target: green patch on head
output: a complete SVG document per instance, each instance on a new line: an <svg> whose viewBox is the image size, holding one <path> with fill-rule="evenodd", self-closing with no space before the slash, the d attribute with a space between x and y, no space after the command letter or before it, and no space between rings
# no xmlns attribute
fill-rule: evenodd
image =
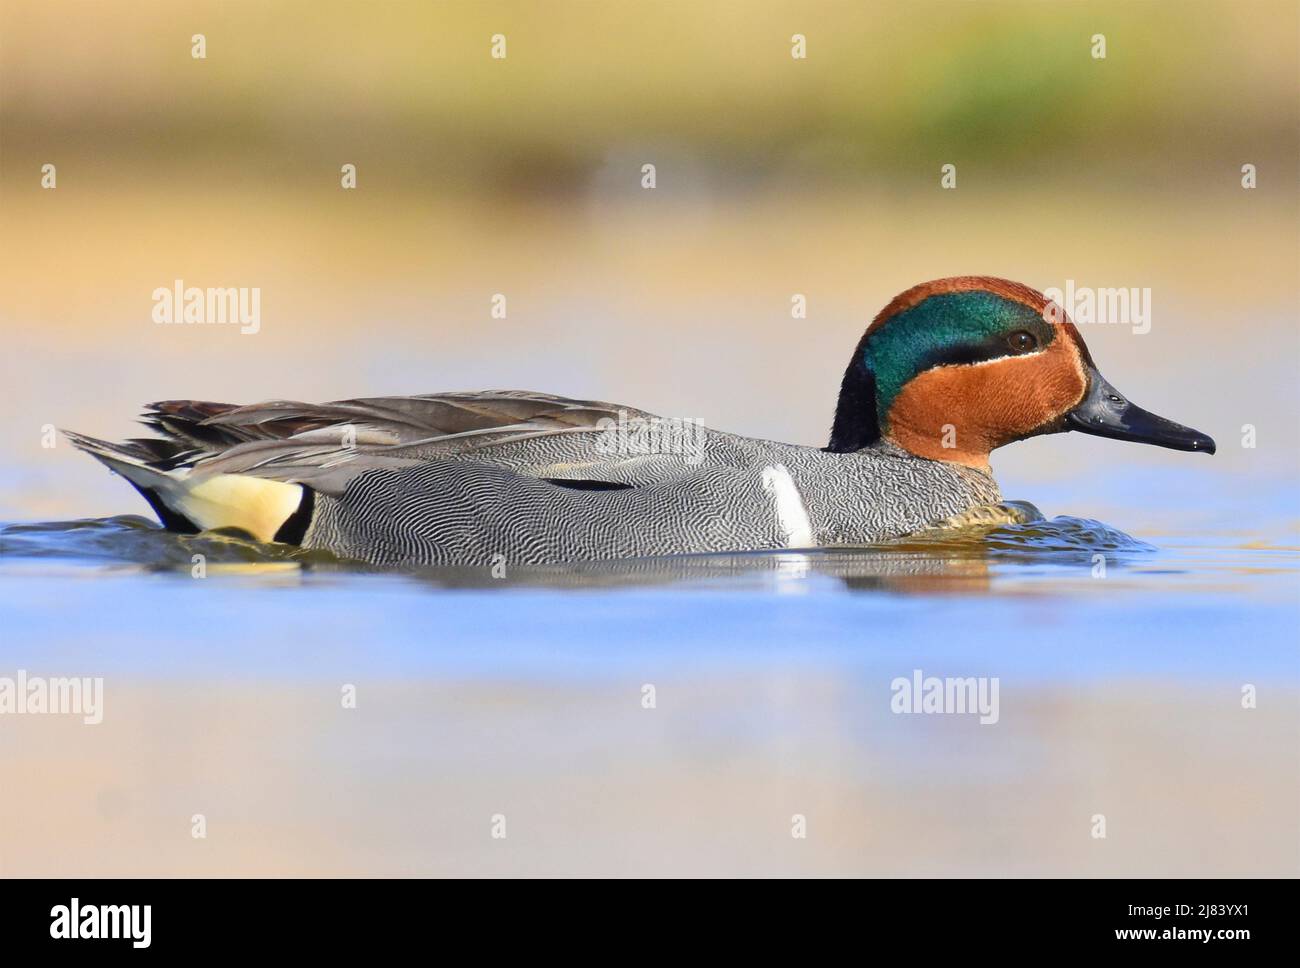
<svg viewBox="0 0 1300 968"><path fill-rule="evenodd" d="M987 291L973 290L933 295L883 322L870 336L863 351L865 368L875 377L879 425L886 426L890 409L902 388L920 373L938 366L968 364L1013 355L1006 342L1010 335L1024 329L1034 335L1042 347L1052 341L1055 331L1033 308Z"/></svg>

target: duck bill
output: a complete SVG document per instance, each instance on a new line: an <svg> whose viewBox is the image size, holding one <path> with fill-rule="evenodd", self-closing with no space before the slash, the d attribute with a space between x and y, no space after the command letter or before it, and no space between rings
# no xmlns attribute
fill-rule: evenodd
<svg viewBox="0 0 1300 968"><path fill-rule="evenodd" d="M1066 415L1066 428L1098 436L1149 444L1184 451L1203 451L1212 455L1216 448L1214 440L1205 434L1149 412L1131 403L1108 383L1094 367L1089 366L1089 387L1080 403Z"/></svg>

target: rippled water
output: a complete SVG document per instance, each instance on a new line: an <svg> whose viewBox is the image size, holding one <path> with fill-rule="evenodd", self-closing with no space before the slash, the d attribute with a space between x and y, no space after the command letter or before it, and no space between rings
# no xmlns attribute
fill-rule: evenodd
<svg viewBox="0 0 1300 968"><path fill-rule="evenodd" d="M670 585L675 590L792 590L798 582L820 578L819 591L866 589L937 592L988 591L995 577L1107 578L1111 570L1143 566L1159 549L1097 521L1066 516L1046 520L1031 504L1013 502L1027 523L936 532L859 548L824 549L802 552L762 552L692 555L515 568L494 576L488 568L461 567L385 569L339 558L329 552L257 542L237 533L175 534L138 515L57 522L0 525L0 566L13 572L38 563L194 578L230 576L280 578L290 574L303 586L324 582L336 587L367 576L409 581L426 586L469 589L550 588L571 590Z"/></svg>
<svg viewBox="0 0 1300 968"><path fill-rule="evenodd" d="M1100 554L1109 561L1122 555L1157 551L1154 547L1098 521L1062 516L1047 522L1031 504L1014 502L1031 519L1026 523L934 533L862 548L812 552L691 555L626 561L574 563L561 566L531 568L503 582L525 577L535 582L563 584L598 582L604 577L689 579L695 577L742 575L747 572L781 571L797 560L823 572L836 565L847 575L893 569L894 563L964 559L1016 559L1068 564ZM135 565L146 571L191 571L194 555L202 555L209 566L280 566L291 563L305 572L378 572L375 568L341 559L326 551L308 550L281 544L256 542L236 533L175 534L164 529L155 522L137 515L121 515L107 518L0 525L0 559L54 559L71 563ZM482 568L406 570L430 579L457 575L468 581L480 575L485 585L503 584Z"/></svg>

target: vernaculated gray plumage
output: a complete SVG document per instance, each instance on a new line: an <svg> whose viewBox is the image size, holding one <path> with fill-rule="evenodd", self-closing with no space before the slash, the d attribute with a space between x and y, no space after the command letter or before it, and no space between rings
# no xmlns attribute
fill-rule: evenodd
<svg viewBox="0 0 1300 968"><path fill-rule="evenodd" d="M71 441L129 479L174 531L237 528L260 540L279 540L388 565L525 565L659 555L860 545L913 533L1001 500L987 464L987 451L1011 439L1072 428L1188 449L1213 449L1210 439L1167 421L1144 428L1134 414L1162 422L1116 396L1096 401L1102 381L1069 320L1052 319L1044 297L1016 284L977 276L928 283L896 298L868 329L846 372L830 446L823 449L742 437L612 404L517 391L364 398L323 404L277 401L249 406L174 400L150 405L143 421L162 436L113 444L70 433ZM1127 409L1112 420L1104 410L1115 399Z"/></svg>

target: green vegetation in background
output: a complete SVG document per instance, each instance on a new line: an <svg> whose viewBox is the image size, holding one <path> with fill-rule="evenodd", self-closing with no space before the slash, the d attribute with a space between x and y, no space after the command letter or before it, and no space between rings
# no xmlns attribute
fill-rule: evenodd
<svg viewBox="0 0 1300 968"><path fill-rule="evenodd" d="M661 157L686 157L742 183L746 175L818 180L932 166L936 158L1036 173L1067 158L1120 167L1198 143L1210 155L1241 148L1295 154L1297 6L1292 2L1118 3L1080 5L1051 3L641 2L628 1L385 3L159 3L120 8L52 2L7 4L1 20L0 88L8 153L55 141L96 155L207 158L262 148L277 158L311 157L360 144L385 163L428 173L429 183L582 184L613 155L654 150ZM190 59L188 37L201 28L209 46L205 62ZM490 37L507 35L508 58L489 58ZM793 33L807 35L807 60L789 56ZM1107 58L1093 59L1091 37L1106 35Z"/></svg>

